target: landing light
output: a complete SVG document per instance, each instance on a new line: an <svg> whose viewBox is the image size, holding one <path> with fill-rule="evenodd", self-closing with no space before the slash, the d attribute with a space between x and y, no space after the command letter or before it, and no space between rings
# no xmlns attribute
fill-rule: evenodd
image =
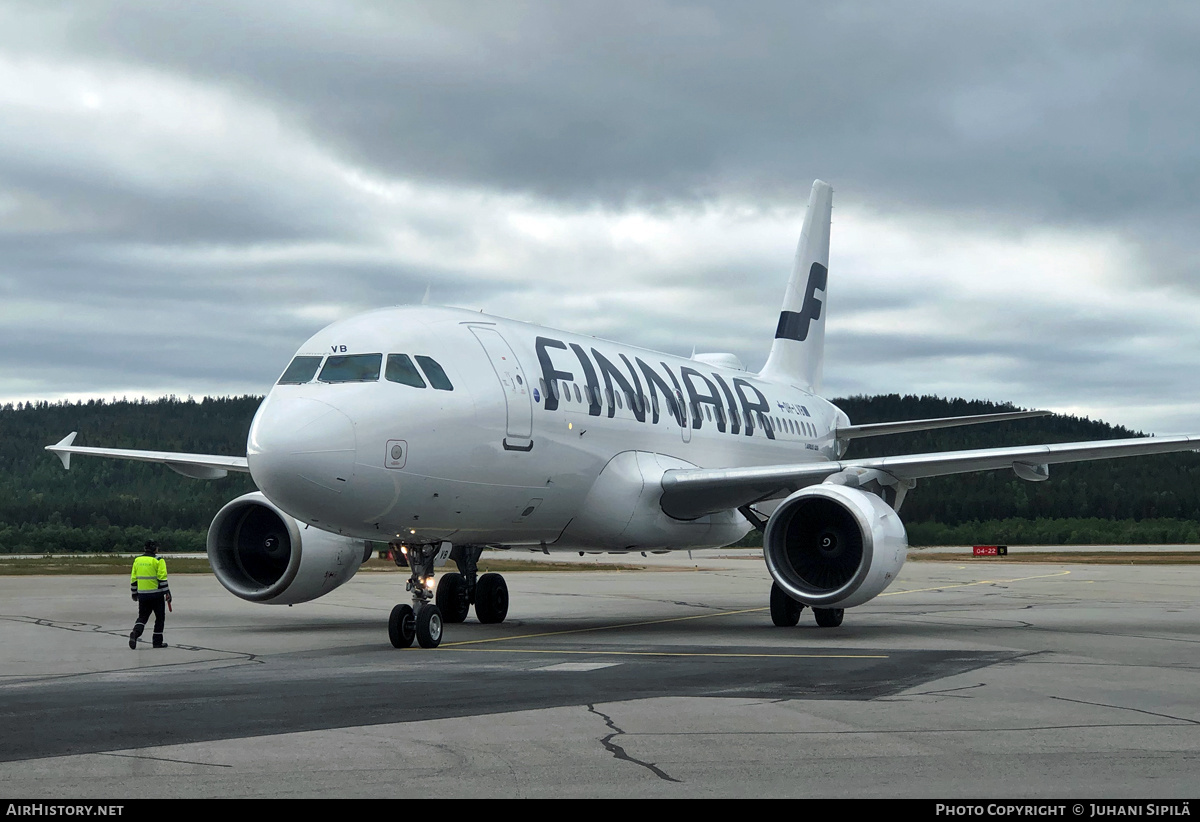
<svg viewBox="0 0 1200 822"><path fill-rule="evenodd" d="M571 430L573 429L573 423L568 422L568 429Z"/></svg>

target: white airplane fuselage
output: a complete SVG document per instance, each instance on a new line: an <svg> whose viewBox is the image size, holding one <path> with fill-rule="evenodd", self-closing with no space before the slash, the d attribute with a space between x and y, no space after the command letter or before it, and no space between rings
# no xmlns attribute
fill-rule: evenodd
<svg viewBox="0 0 1200 822"><path fill-rule="evenodd" d="M721 546L736 541L752 527L740 513L729 511L688 521L668 517L659 506L662 472L675 468L752 466L836 459L838 446L831 431L850 422L834 405L795 386L764 380L749 372L457 309L403 306L370 312L331 324L303 343L296 356L320 358L380 355L379 377L362 381L322 382L324 359L307 382L275 385L259 408L246 447L250 472L263 494L301 523L354 538L430 543L525 545L545 550L663 550ZM424 388L387 378L389 355L430 358L442 368L453 389L436 388L426 373L417 376Z"/></svg>

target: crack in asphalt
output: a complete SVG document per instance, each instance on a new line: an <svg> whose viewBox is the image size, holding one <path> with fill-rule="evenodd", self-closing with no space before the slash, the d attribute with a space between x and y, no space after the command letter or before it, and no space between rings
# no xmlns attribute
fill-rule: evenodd
<svg viewBox="0 0 1200 822"><path fill-rule="evenodd" d="M974 695L955 693L961 691L967 691L986 687L986 683L977 683L977 684L937 690L917 692L908 695L911 696L930 696L934 695L947 696L951 696L959 698L973 698Z"/></svg>
<svg viewBox="0 0 1200 822"><path fill-rule="evenodd" d="M1200 725L1200 720L1198 720L1161 713L1125 706L1115 705L1084 700L1055 696L1049 697L1056 700L1107 708L1135 712L1157 717L1169 719L1195 725Z"/></svg>
<svg viewBox="0 0 1200 822"><path fill-rule="evenodd" d="M589 712L599 716L604 720L606 725L614 731L600 740L605 749L612 753L616 759L633 763L649 770L661 779L670 782L681 783L681 780L676 779L667 774L654 763L649 763L638 760L628 755L624 748L610 741L615 737L626 733L616 725L611 717L596 709L595 704L589 703L587 707Z"/></svg>
<svg viewBox="0 0 1200 822"><path fill-rule="evenodd" d="M55 620L24 615L0 615L0 621L9 621L82 633L97 634L116 637L128 642L129 634L122 630L106 629L98 624L79 622ZM254 653L183 644L171 644L169 648L182 651L219 653L231 655L236 660L235 664L251 662L263 665L266 661ZM16 683L102 674L124 672L127 668L100 670L42 677L25 677L14 680L8 679L7 683ZM182 665L197 664L193 661L159 663L155 668L167 668ZM145 645L147 640L138 640ZM219 660L226 663L234 660Z"/></svg>
<svg viewBox="0 0 1200 822"><path fill-rule="evenodd" d="M228 768L233 768L233 765L226 764L194 761L147 755L139 755L109 752L99 752L99 755L126 758L132 758L186 764L198 765L211 767Z"/></svg>

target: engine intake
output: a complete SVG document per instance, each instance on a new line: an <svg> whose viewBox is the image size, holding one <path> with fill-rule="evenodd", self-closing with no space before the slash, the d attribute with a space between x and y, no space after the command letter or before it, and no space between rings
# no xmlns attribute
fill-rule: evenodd
<svg viewBox="0 0 1200 822"><path fill-rule="evenodd" d="M250 601L274 604L290 604L312 600L331 591L351 578L369 554L367 543L304 526L272 504L262 493L254 492L231 501L218 512L209 529L207 541L208 558L218 581L235 596Z"/></svg>
<svg viewBox="0 0 1200 822"><path fill-rule="evenodd" d="M796 601L818 608L844 608L862 604L882 592L896 577L906 558L907 540L903 525L893 509L876 495L844 486L823 484L805 488L789 496L770 517L764 535L764 556L770 573L776 583Z"/></svg>

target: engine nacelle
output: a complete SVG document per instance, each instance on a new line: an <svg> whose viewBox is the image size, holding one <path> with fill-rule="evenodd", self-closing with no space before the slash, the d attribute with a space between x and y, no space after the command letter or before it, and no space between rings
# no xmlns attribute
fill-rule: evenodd
<svg viewBox="0 0 1200 822"><path fill-rule="evenodd" d="M218 581L234 595L246 600L268 604L290 604L312 600L328 593L351 578L368 556L369 546L364 540L355 540L302 525L274 505L261 493L253 492L229 502L215 516L207 536L207 555Z"/></svg>
<svg viewBox="0 0 1200 822"><path fill-rule="evenodd" d="M895 579L906 558L907 550L906 532L896 512L875 494L839 485L823 484L804 488L785 499L770 517L764 533L764 555L769 572L777 584L796 601L812 607L825 608L844 608L859 605L878 595Z"/></svg>

